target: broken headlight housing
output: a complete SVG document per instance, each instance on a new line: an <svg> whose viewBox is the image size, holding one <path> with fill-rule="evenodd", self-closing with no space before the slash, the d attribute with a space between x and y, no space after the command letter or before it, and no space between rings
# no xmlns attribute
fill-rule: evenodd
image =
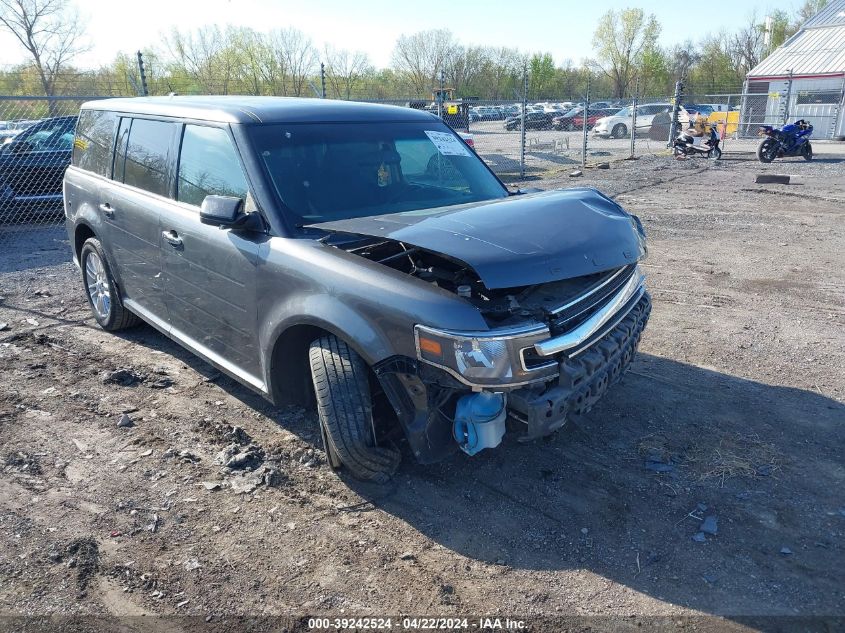
<svg viewBox="0 0 845 633"><path fill-rule="evenodd" d="M465 384L478 387L520 384L537 380L536 375L527 376L521 361L521 350L531 347L538 341L548 338L549 330L545 326L537 325L524 328L483 332L459 332L439 330L418 324L414 329L418 360L445 370Z"/></svg>

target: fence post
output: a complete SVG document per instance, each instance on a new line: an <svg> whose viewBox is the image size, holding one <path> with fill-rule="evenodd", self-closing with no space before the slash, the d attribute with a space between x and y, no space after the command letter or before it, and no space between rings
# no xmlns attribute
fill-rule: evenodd
<svg viewBox="0 0 845 633"><path fill-rule="evenodd" d="M589 113L590 91L590 73L587 76L586 90L583 113L583 123L582 152L582 159L581 164L582 168L586 168L586 159L588 140L588 121Z"/></svg>
<svg viewBox="0 0 845 633"><path fill-rule="evenodd" d="M138 50L137 55L137 61L140 78L141 96L148 96L148 88L145 69L142 52Z"/></svg>
<svg viewBox="0 0 845 633"><path fill-rule="evenodd" d="M787 88L784 109L783 125L788 124L790 105L792 84L793 82L792 78L793 74L792 68L788 71Z"/></svg>
<svg viewBox="0 0 845 633"><path fill-rule="evenodd" d="M722 137L722 148L724 149L725 142L728 136L729 115L731 110L731 95L727 95L726 105L725 120L723 132Z"/></svg>
<svg viewBox="0 0 845 633"><path fill-rule="evenodd" d="M520 147L520 178L524 179L525 175L525 152L526 136L525 123L527 112L528 73L526 64L523 69L522 110L520 120L520 132L521 136Z"/></svg>
<svg viewBox="0 0 845 633"><path fill-rule="evenodd" d="M437 111L438 117L442 119L442 115L443 95L444 88L445 74L442 68L439 75L439 89L437 97Z"/></svg>
<svg viewBox="0 0 845 633"><path fill-rule="evenodd" d="M638 94L639 80L637 76L635 87L635 91L632 106L632 125L630 133L630 158L635 159L635 147L636 125L636 117L638 101Z"/></svg>
<svg viewBox="0 0 845 633"><path fill-rule="evenodd" d="M326 98L326 82L325 65L321 61L320 66L321 92L321 98L324 99Z"/></svg>
<svg viewBox="0 0 845 633"><path fill-rule="evenodd" d="M670 122L669 137L667 143L667 147L672 147L674 139L677 133L678 120L680 104L682 97L683 84L680 78L675 85L674 100L672 113L672 117Z"/></svg>

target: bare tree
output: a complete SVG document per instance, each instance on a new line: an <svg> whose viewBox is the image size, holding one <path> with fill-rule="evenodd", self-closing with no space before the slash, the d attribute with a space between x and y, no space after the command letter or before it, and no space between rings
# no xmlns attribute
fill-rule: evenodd
<svg viewBox="0 0 845 633"><path fill-rule="evenodd" d="M452 51L457 45L450 31L442 29L419 32L411 35L401 35L396 42L393 54L393 63L396 69L406 74L413 90L417 96L428 95L437 84L439 73L443 69Z"/></svg>
<svg viewBox="0 0 845 633"><path fill-rule="evenodd" d="M313 75L317 61L317 54L310 38L305 33L295 28L291 27L281 30L275 30L270 33L269 38L270 46L284 68L289 82L290 92L294 96L303 96L308 78Z"/></svg>
<svg viewBox="0 0 845 633"><path fill-rule="evenodd" d="M14 36L31 57L45 95L54 96L56 92L57 82L62 72L73 58L89 48L83 42L84 26L75 8L66 0L0 0L0 26Z"/></svg>
<svg viewBox="0 0 845 633"><path fill-rule="evenodd" d="M752 13L745 26L732 35L729 42L729 48L736 75L743 77L762 60L764 44L764 30L757 18L756 13Z"/></svg>
<svg viewBox="0 0 845 633"><path fill-rule="evenodd" d="M651 49L659 36L661 28L653 14L647 16L641 9L625 9L620 11L609 10L601 18L594 34L594 47L596 51L598 64L602 70L611 80L613 84L614 97L624 97L646 51Z"/></svg>
<svg viewBox="0 0 845 633"><path fill-rule="evenodd" d="M337 49L327 44L324 51L326 62L326 78L336 97L340 98L351 99L352 90L360 78L373 69L367 54L361 51L350 52L344 49Z"/></svg>

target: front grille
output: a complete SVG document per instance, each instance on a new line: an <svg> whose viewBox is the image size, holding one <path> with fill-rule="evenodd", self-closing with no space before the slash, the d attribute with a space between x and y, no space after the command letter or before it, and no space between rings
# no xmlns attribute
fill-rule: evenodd
<svg viewBox="0 0 845 633"><path fill-rule="evenodd" d="M612 271L583 292L580 296L553 312L550 324L550 330L553 337L570 331L580 325L606 304L628 281L634 273L636 265L632 264Z"/></svg>

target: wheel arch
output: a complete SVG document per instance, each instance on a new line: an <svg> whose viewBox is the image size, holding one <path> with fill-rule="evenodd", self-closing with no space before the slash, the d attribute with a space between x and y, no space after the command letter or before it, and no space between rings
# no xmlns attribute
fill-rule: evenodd
<svg viewBox="0 0 845 633"><path fill-rule="evenodd" d="M97 237L96 233L90 225L86 222L79 222L75 228L74 231L73 254L77 262L81 263L79 258L80 258L82 248L86 240L92 237Z"/></svg>

